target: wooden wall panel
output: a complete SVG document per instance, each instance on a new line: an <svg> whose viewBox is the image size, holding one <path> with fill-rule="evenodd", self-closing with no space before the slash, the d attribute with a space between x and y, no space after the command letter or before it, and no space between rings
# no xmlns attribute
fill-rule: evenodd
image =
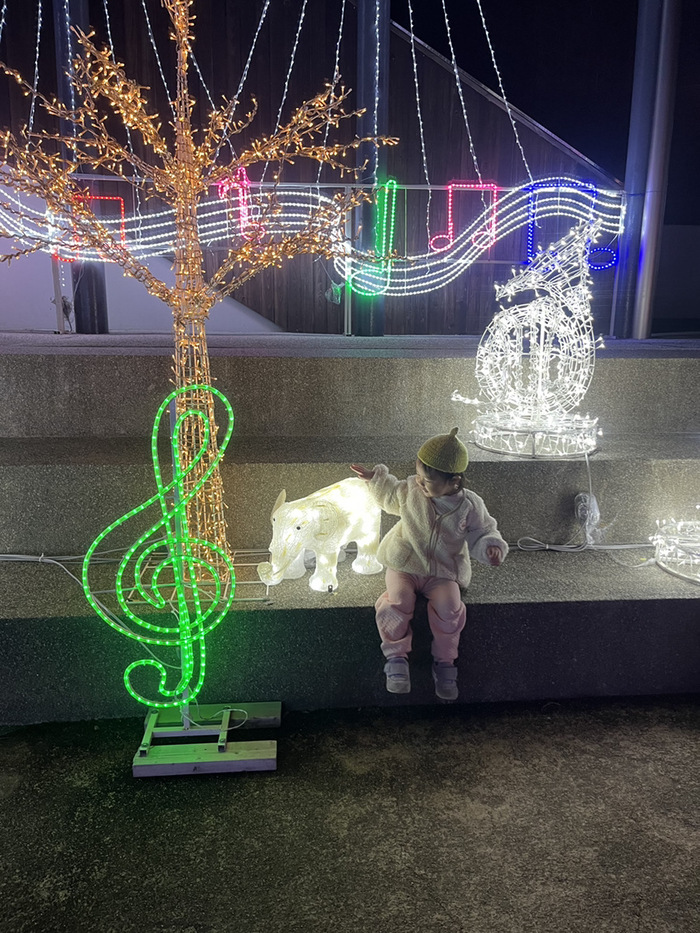
<svg viewBox="0 0 700 933"><path fill-rule="evenodd" d="M484 262L477 263L445 288L421 296L385 299L385 331L390 334L441 334L480 333L496 311L493 283L509 278L511 268L525 259L525 232L521 231L494 246ZM324 295L332 280L340 281L329 261L303 256L287 262L281 270L268 270L242 287L234 297L289 332L343 333L343 306L330 303ZM447 185L451 180L476 178L452 67L418 44L418 71L429 176L432 185ZM263 0L197 0L195 54L211 97L217 103L236 92L263 6ZM246 112L254 95L259 109L252 127L232 141L239 149L251 138L274 130L303 0L273 0L260 34L242 97L241 113ZM391 38L389 132L401 141L388 152L388 173L403 185L425 184L410 47L404 31L394 29ZM528 177L505 110L467 80L462 84L472 135L483 179L505 186L524 184ZM287 119L293 107L315 94L332 75L341 6L340 0L309 0L282 118ZM109 8L116 54L130 75L147 88L155 108L169 121L168 101L146 26L141 0L111 0ZM615 182L541 129L518 121L518 131L533 176L569 175L610 188ZM426 227L427 194L413 191L401 197L395 243L399 251L412 255L426 250L428 237L446 228L446 197L444 192L433 192L428 231ZM30 78L33 73L35 6L11 0L0 56ZM145 0L154 36L171 93L175 88L174 45L168 36L168 20L159 0ZM341 70L346 85L353 87L355 74L356 11L348 2L341 48ZM0 79L0 116L2 125L18 126L28 118L28 100ZM46 15L42 38L40 88L51 95L56 87L52 20ZM595 273L594 306L598 329L606 330L612 294L613 271ZM192 67L190 83L197 113L206 114L210 108L208 96ZM317 166L299 163L284 170L286 180L316 181ZM105 40L104 0L90 0L90 16L99 39ZM206 257L207 270L213 271L221 256L211 250ZM540 233L549 237L558 233L550 223ZM354 126L344 126L345 138L352 138ZM321 181L331 181L335 177L325 169ZM251 169L251 179L258 180L262 169ZM36 125L45 125L39 112ZM561 233L570 225L564 220Z"/></svg>

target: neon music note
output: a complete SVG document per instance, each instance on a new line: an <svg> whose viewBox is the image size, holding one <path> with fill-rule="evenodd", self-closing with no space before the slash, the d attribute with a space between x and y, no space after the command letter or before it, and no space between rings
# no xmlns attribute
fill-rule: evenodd
<svg viewBox="0 0 700 933"><path fill-rule="evenodd" d="M114 201L119 202L120 220L120 228L119 233L121 246L125 246L126 242L125 219L125 208L124 199L120 196L93 195L88 192L74 195L74 200L82 200L88 203L95 201ZM72 238L72 250L74 255L67 257L60 256L55 249L52 254L53 258L63 262L72 262L80 260L80 239L74 230Z"/></svg>
<svg viewBox="0 0 700 933"><path fill-rule="evenodd" d="M446 232L434 235L429 241L429 247L432 251L439 252L444 251L452 247L455 237L454 204L454 191L459 190L490 192L491 196L491 201L489 213L483 228L472 235L471 240L473 244L486 248L490 247L496 241L497 233L497 208L499 187L495 183L463 182L451 182L448 186L447 210L448 216ZM488 210L485 205L484 210Z"/></svg>
<svg viewBox="0 0 700 933"><path fill-rule="evenodd" d="M152 430L151 449L157 492L152 497L111 524L97 536L85 555L82 574L83 587L90 605L100 618L121 633L142 643L175 648L179 653L179 676L174 686L169 686L166 665L156 657L134 661L123 671L126 690L138 701L154 708L179 707L194 699L203 687L206 663L205 636L220 623L230 608L235 588L235 573L230 557L217 544L188 536L187 503L197 495L216 469L232 435L234 418L230 404L220 391L209 385L182 386L169 394L158 410ZM94 573L98 548L108 535L138 516L146 520L147 528L126 551L117 569L115 594L118 606L129 622L124 622L96 597L90 582L91 566ZM208 413L195 408L185 408L173 422L171 442L173 479L168 483L164 482L158 456L158 432L177 396L195 391L210 393L224 405L228 416L227 428L216 453L212 456ZM132 675L138 668L155 668L159 676L157 699L148 699L132 685ZM192 431L192 418L197 422L201 445L185 471L180 468L179 437ZM197 482L186 490L185 478L201 462L207 465ZM134 612L135 598L144 605L149 618L141 617ZM145 513L153 506L159 506L161 515L154 522ZM175 622L168 624L170 618L156 614L163 610L175 616Z"/></svg>
<svg viewBox="0 0 700 933"><path fill-rule="evenodd" d="M264 235L264 228L257 222L251 221L250 200L250 192L251 184L245 166L239 166L232 177L223 179L218 184L218 194L220 199L228 201L232 200L230 192L234 191L237 202L238 219L241 235L247 239L258 239Z"/></svg>
<svg viewBox="0 0 700 933"><path fill-rule="evenodd" d="M370 288L362 288L356 285L352 274L348 276L348 282L353 291L359 294L370 297L382 294L387 290L391 276L392 259L390 258L393 252L396 210L397 183L394 179L390 179L377 189L377 219L375 229L375 252L378 262L372 264L366 263L362 265L354 275L358 275L360 271L364 274L370 274L376 281L376 288L374 282Z"/></svg>

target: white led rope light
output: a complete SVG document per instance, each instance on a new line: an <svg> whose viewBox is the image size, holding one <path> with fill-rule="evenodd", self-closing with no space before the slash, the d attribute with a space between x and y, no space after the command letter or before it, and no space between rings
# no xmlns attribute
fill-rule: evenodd
<svg viewBox="0 0 700 933"><path fill-rule="evenodd" d="M426 208L426 230L428 241L431 236L430 229L430 212L432 193L427 161L420 95L416 56L415 51L415 41L413 21L413 10L411 0L407 0L409 17L411 50L417 115L419 127L419 133L421 149L423 173L428 190L428 198Z"/></svg>
<svg viewBox="0 0 700 933"><path fill-rule="evenodd" d="M334 89L339 78L339 68L340 50L343 33L346 0L342 0L338 34L336 43L334 64L333 77L333 87ZM331 125L327 123L324 130L323 145L327 145ZM320 182L321 172L322 174L323 164L319 163L317 174L317 182Z"/></svg>
<svg viewBox="0 0 700 933"><path fill-rule="evenodd" d="M300 35L304 20L308 0L303 0L297 27L296 33L286 77L273 135L277 132L280 126L283 109L286 101L291 76L295 61ZM264 165L260 181L264 182L267 170L270 163L268 159Z"/></svg>

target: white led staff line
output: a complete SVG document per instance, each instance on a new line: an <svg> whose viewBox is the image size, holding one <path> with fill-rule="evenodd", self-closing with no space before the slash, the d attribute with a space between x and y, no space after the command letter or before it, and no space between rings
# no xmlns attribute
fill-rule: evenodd
<svg viewBox="0 0 700 933"><path fill-rule="evenodd" d="M336 271L364 291L393 295L419 294L442 287L454 279L488 249L490 245L471 242L474 234L482 230L490 209L456 238L451 249L440 254L433 253L412 257L400 257L395 260L369 262L367 257L342 256L335 260ZM566 216L582 221L600 220L602 230L618 236L622 222L622 198L602 204L599 192L593 206L591 195L579 189L568 189L577 194L577 198L540 198L538 189L537 217L541 219L557 216ZM523 198L522 193L527 185L503 197L500 202L498 239L531 222L529 190Z"/></svg>
<svg viewBox="0 0 700 933"><path fill-rule="evenodd" d="M397 295L416 294L442 287L455 278L480 255L488 250L490 244L473 240L491 218L489 207L465 230L457 236L449 250L402 257L390 261L391 271L387 276L387 261L357 253L339 236L335 266L339 273L364 289ZM622 193L589 189L556 178L550 186L545 178L534 191L529 184L503 192L499 202L498 240L532 220L532 204L535 197L537 220L560 215L586 221L599 218L603 231L616 235L620 232L623 214ZM46 213L27 207L6 191L8 209L14 204L23 217L18 218L0 206L0 223L20 241L48 241L46 251L55 252L63 258L73 258L76 248L69 218L54 218L47 224ZM137 218L104 218L100 222L113 237L119 238L123 229L133 255L142 258L171 253L174 232L173 211L166 210ZM292 233L305 226L315 208L333 208L333 199L320 194L315 186L305 190L297 186L288 188L278 186L276 195L281 209L260 220L268 235ZM199 217L200 235L204 241L227 243L238 218L239 209L234 203L212 198L203 201ZM79 247L83 259L102 259L96 249ZM262 211L267 195L258 193L249 200ZM68 242L54 239L60 229ZM30 227L31 218L36 218L34 231Z"/></svg>
<svg viewBox="0 0 700 933"><path fill-rule="evenodd" d="M265 217L266 226L277 231L294 228L293 221L309 217L311 209L321 206L332 206L332 199L295 190L288 192L280 190L279 197L283 211ZM232 204L222 209L219 201L205 202L200 212L200 231L205 238L227 230L234 221L239 209ZM147 253L139 244L162 245L163 251L169 251L172 241L168 233L173 230L172 210L149 215L148 227L164 231L150 236L144 234L132 240L133 252ZM563 214L587 221L592 215L590 204L587 211L573 199L564 199L558 194L553 198L539 197L537 217L549 217ZM431 269L441 265L450 265L455 262L456 246L471 239L473 233L484 226L483 215L455 239L455 246L444 253L428 253L405 259L413 263L422 259ZM603 212L604 203L598 198L596 202L596 215L603 220L603 227L607 232L618 233L620 226L620 198L610 200L607 212ZM103 218L101 222L106 229L113 228L116 234L122 227L128 235L140 223L136 217L123 223L120 218ZM502 236L521 226L522 220L513 209L504 221L502 212L499 227ZM25 216L22 220L16 220L10 211L4 218L6 226L21 237L29 218ZM43 227L45 214L20 203L9 194L8 201L13 201L24 215L33 214ZM62 226L69 233L69 218L56 218L50 222L54 228ZM529 196L515 201L513 207L523 207L529 204ZM508 203L508 195L501 200L501 206ZM152 223L160 218L168 218L160 223ZM473 252L483 252L483 247L477 247ZM365 273L371 276L371 268ZM471 257L456 257L463 260ZM211 222L204 219L211 216Z"/></svg>
<svg viewBox="0 0 700 933"><path fill-rule="evenodd" d="M557 206L562 203L561 190L585 196L589 206L589 212L584 219L599 216L610 221L604 225L609 232L619 232L622 194L616 191L588 190L564 180L557 179L548 187L544 179L536 190L538 218L543 207L548 211L547 216L552 216L552 205ZM282 198L301 197L310 202L327 205L332 204L333 199L319 194L318 185L308 186L295 185L276 186L276 192ZM239 209L229 202L224 207L221 198L211 197L202 200L199 212L200 219L208 214L230 213ZM172 208L147 214L149 226L154 227L170 225L174 228ZM530 185L517 188L503 190L500 206L524 192L523 203L529 203L531 196ZM45 217L45 211L41 211L24 204L9 192L5 196L25 214L32 214L41 219ZM455 242L485 223L482 215L476 219L470 227L456 238ZM431 257L435 262L448 253L430 251L412 258ZM101 219L104 225L118 227L123 223L119 217ZM123 224L128 231L139 223L137 217L125 217ZM253 206L265 196L265 191L252 197ZM413 186L400 186L406 189L424 190L425 185ZM155 223L164 217L168 219L165 224ZM104 180L104 176L90 176L95 180ZM498 226L503 229L504 219L500 218ZM571 199L565 199L563 203L577 203ZM436 190L449 190L444 186L438 186ZM338 186L326 186L338 191ZM552 194L550 198L542 198L548 193ZM485 213L491 213L489 207Z"/></svg>

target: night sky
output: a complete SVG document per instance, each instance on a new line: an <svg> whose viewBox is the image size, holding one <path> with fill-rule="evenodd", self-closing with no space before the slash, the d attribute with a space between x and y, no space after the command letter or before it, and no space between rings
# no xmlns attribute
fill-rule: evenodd
<svg viewBox="0 0 700 933"><path fill-rule="evenodd" d="M619 179L624 180L637 22L637 0L482 0L482 5L508 101ZM700 2L684 0L673 140L672 144L666 224L700 224L700 194L694 187L694 173L700 151L700 70L697 51L700 46ZM498 93L498 85L475 0L446 0L458 65ZM412 0L415 34L444 55L449 55L441 0ZM391 0L391 18L408 29L408 0Z"/></svg>

